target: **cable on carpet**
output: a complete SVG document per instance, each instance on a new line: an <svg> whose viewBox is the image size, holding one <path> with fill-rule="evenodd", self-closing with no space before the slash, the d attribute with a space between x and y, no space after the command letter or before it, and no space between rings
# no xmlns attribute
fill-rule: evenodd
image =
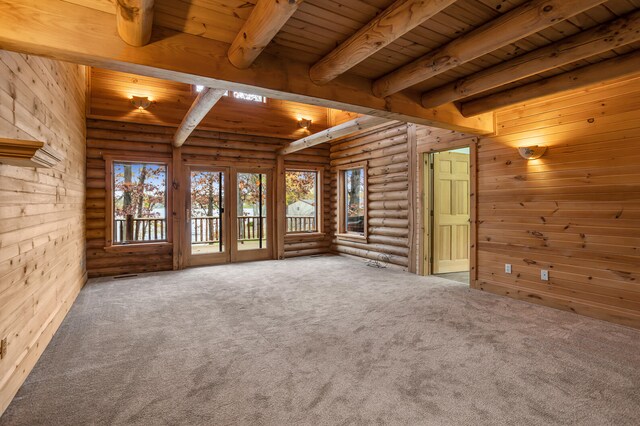
<svg viewBox="0 0 640 426"><path fill-rule="evenodd" d="M390 262L390 256L386 254L382 253L378 255L377 259L371 259L366 262L366 265L371 267L382 268L387 268L387 266Z"/></svg>

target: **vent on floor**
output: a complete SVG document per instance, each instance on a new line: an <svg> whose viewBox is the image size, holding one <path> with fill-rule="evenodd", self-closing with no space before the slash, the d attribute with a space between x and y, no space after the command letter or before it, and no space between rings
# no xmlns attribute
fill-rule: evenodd
<svg viewBox="0 0 640 426"><path fill-rule="evenodd" d="M114 276L113 279L120 279L127 278L136 277L139 275L135 274L125 274L127 275L122 275Z"/></svg>

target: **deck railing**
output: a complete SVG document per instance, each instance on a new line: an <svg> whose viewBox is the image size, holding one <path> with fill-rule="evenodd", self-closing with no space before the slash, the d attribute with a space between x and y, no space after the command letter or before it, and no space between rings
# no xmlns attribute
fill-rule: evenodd
<svg viewBox="0 0 640 426"><path fill-rule="evenodd" d="M316 223L316 216L286 216L287 226L287 232L312 232L317 230Z"/></svg>
<svg viewBox="0 0 640 426"><path fill-rule="evenodd" d="M238 241L241 241L265 239L267 235L266 228L267 230L267 218L263 217L261 221L259 216L243 216L237 218ZM262 221L262 233L260 233L260 224Z"/></svg>
<svg viewBox="0 0 640 426"><path fill-rule="evenodd" d="M214 243L219 242L221 237L220 220L219 216L206 216L202 217L191 217L191 239L192 243Z"/></svg>
<svg viewBox="0 0 640 426"><path fill-rule="evenodd" d="M156 241L167 240L167 226L166 219L158 218L134 218L130 225L131 229L127 232L127 219L115 219L115 242L123 242L127 233L131 233L126 241ZM196 243L215 243L220 241L221 235L220 217L216 216L191 217L191 242ZM258 240L260 236L260 216L243 216L237 218L238 241ZM286 216L287 232L311 232L317 230L315 216ZM262 217L262 239L266 238L267 219Z"/></svg>
<svg viewBox="0 0 640 426"><path fill-rule="evenodd" d="M162 218L136 218L129 222L130 229L127 231L127 225L128 223L126 219L115 219L115 242L132 241L152 241L165 240L167 235L166 220Z"/></svg>

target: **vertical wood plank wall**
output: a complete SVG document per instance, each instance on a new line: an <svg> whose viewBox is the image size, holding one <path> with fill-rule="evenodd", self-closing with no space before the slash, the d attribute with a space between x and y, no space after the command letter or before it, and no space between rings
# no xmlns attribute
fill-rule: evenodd
<svg viewBox="0 0 640 426"><path fill-rule="evenodd" d="M169 164L172 159L171 141L176 127L127 123L88 119L87 125L87 268L91 277L166 270L173 270L173 251L177 243L149 246L105 248L105 226L110 217L105 204L105 155L125 159L129 156L143 156L152 153L156 157L165 158ZM262 166L275 167L276 151L287 141L283 139L201 130L195 130L181 150L182 163L193 162L204 165L215 165L219 163L258 162ZM299 255L323 253L329 250L328 237L297 238L288 235L285 239L285 258ZM328 165L329 151L327 147L318 146L286 157L285 166L293 164ZM329 216L327 199L324 217L328 222ZM182 211L184 206L174 206L173 211ZM185 171L173 170L174 176Z"/></svg>
<svg viewBox="0 0 640 426"><path fill-rule="evenodd" d="M62 154L63 160L53 168L30 168L0 165L0 338L7 338L7 356L0 362L0 416L5 409L33 367L62 321L86 280L84 223L85 179L85 73L84 67L4 51L0 51L0 137L42 140Z"/></svg>
<svg viewBox="0 0 640 426"><path fill-rule="evenodd" d="M367 160L368 168L367 178L368 192L368 241L349 240L338 237L333 240L332 250L336 252L376 260L387 259L390 263L408 268L410 252L409 225L409 190L408 125L404 123L395 123L337 141L331 145L331 193L332 231L334 236L338 228L337 217L338 192L336 167Z"/></svg>
<svg viewBox="0 0 640 426"><path fill-rule="evenodd" d="M498 113L498 137L481 139L478 148L478 226L479 253L478 288L640 328L640 78L530 104ZM546 144L549 150L540 160L524 161L518 154L515 146ZM549 269L549 282L540 281L540 269ZM513 275L504 274L504 263L513 263Z"/></svg>

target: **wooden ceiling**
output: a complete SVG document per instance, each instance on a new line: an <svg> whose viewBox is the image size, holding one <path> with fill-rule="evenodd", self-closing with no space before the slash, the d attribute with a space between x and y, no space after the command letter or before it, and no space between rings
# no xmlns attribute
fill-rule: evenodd
<svg viewBox="0 0 640 426"><path fill-rule="evenodd" d="M191 85L149 77L95 68L91 68L87 118L105 119L128 122L174 126L179 124L196 98L197 93ZM339 112L316 106L275 99L267 99L267 103L261 103L238 99L231 96L226 96L217 103L200 123L199 128L205 129L290 139L297 139L322 130L334 124L336 120L345 121L348 117L336 116ZM149 97L154 103L146 110L139 110L133 107L129 101L130 96ZM297 124L300 118L312 120L309 130L302 128Z"/></svg>
<svg viewBox="0 0 640 426"><path fill-rule="evenodd" d="M290 14L254 17L253 24L249 17L269 0L155 0L153 20L155 34L167 29L217 42L212 47L228 46L236 39L250 40L259 32L265 44L256 47L262 57L246 72L240 68L235 74L231 65L219 62L209 69L187 70L201 76L204 70L219 82L250 84L254 87L296 92L307 100L318 97L318 104L328 105L333 100L339 105L362 94L362 99L352 101L363 108L358 111L382 116L387 111L398 115L389 118L413 117L440 120L454 128L486 129L485 124L474 124L457 117L450 102L455 101L463 115L471 116L491 109L491 104L464 108L465 103L522 86L535 95L535 87L530 84L579 69L583 74L567 75L567 90L582 80L588 83L631 74L640 68L640 0L289 0ZM378 37L379 48L366 47L367 53L362 61L354 61L327 84L315 84L307 77L310 69L350 43L368 27L369 32L356 43ZM516 78L451 97L445 96L442 104L430 100L435 90L449 84L452 91L480 73L502 75L508 74L515 58L528 58L527 70ZM53 10L55 4L72 4L116 15L116 0L41 0ZM3 41L0 29L0 45L17 46L16 37L26 38L30 27L25 24L24 34L11 36L10 42ZM87 57L87 62L97 60L94 56L72 52L73 47L64 47L64 57ZM618 75L606 75L612 58L627 58L625 63L613 68ZM608 60L607 65L583 75L588 66ZM124 4L145 2L153 4L153 0L121 0ZM171 37L153 37L149 47ZM81 12L77 22L84 24L89 15ZM126 53L125 60L136 61L135 54ZM187 55L189 46L180 46L180 54ZM526 54L534 51L546 55L537 58ZM46 51L29 45L24 51ZM285 69L272 70L266 68L283 64ZM122 58L117 58L120 62L112 66L122 70ZM395 78L395 87L389 88L388 81ZM260 14L274 13L263 8ZM69 24L64 30L69 32L74 25ZM552 86L562 90L562 85L557 83ZM22 3L0 0L0 3ZM282 76L291 81L281 82ZM150 66L153 60L141 65ZM506 102L498 102L496 109Z"/></svg>
<svg viewBox="0 0 640 426"><path fill-rule="evenodd" d="M277 35L265 52L314 63L330 52L337 44L341 43L394 1L385 0L310 0L300 5L298 10ZM523 4L527 0L458 0L426 22L398 39L354 67L350 72L372 79L377 79L435 49L442 46ZM611 0L532 35L448 71L414 87L421 91L426 91L504 61L619 17L640 8L640 0ZM523 84L631 51L640 47L640 43L635 43L595 57L553 70L519 83Z"/></svg>

